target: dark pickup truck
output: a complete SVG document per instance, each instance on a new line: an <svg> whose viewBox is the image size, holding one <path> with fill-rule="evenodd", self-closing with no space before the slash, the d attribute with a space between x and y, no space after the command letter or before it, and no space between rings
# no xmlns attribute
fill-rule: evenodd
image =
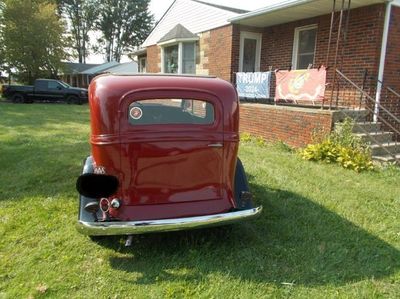
<svg viewBox="0 0 400 299"><path fill-rule="evenodd" d="M2 95L15 103L31 103L36 100L47 101L65 101L68 103L81 104L88 101L88 93L87 89L72 87L66 83L58 80L44 79L37 79L33 86L15 85L2 85Z"/></svg>

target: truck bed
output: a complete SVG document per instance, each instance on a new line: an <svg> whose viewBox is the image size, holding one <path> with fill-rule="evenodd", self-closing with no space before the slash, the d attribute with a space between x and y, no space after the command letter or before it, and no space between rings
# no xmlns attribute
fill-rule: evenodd
<svg viewBox="0 0 400 299"><path fill-rule="evenodd" d="M32 93L34 89L34 86L30 85L3 85L2 90L3 88L2 92L4 97L9 98L14 94L17 93L21 93L25 94Z"/></svg>

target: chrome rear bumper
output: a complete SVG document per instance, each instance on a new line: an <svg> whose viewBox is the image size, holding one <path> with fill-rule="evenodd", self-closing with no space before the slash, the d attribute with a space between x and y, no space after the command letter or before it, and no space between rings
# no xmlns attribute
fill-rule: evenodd
<svg viewBox="0 0 400 299"><path fill-rule="evenodd" d="M261 213L262 207L261 206L255 208L232 212L211 215L181 218L154 220L148 220L124 222L87 222L79 220L77 226L78 231L86 235L94 236L109 235L125 235L172 231L193 229L205 227L223 225L251 218Z"/></svg>

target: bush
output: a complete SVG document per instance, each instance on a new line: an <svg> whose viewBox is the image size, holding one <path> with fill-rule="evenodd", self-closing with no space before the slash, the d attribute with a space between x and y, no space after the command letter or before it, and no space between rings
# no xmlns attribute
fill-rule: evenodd
<svg viewBox="0 0 400 299"><path fill-rule="evenodd" d="M374 168L372 161L371 152L368 145L360 137L356 136L352 133L354 123L352 119L347 118L344 122L337 127L330 135L321 141L316 143L310 144L299 152L301 157L304 159L314 161L322 161L328 163L339 163L343 168L352 169L358 172L365 170L373 170Z"/></svg>
<svg viewBox="0 0 400 299"><path fill-rule="evenodd" d="M251 134L247 133L244 133L240 134L240 141L245 143L248 142L252 141L253 138L252 138Z"/></svg>
<svg viewBox="0 0 400 299"><path fill-rule="evenodd" d="M240 134L240 142L247 143L251 142L256 144L261 147L266 146L266 142L264 138L261 136L254 136L249 133L248 133L245 132Z"/></svg>
<svg viewBox="0 0 400 299"><path fill-rule="evenodd" d="M266 145L266 143L265 139L261 136L257 136L256 138L255 136L255 141L258 146L262 146L261 147Z"/></svg>

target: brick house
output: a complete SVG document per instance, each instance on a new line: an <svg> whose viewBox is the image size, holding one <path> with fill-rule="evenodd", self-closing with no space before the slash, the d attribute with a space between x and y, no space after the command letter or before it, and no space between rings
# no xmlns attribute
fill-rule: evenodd
<svg viewBox="0 0 400 299"><path fill-rule="evenodd" d="M340 13L337 8L343 1L336 1L336 13L332 14L334 0L296 0L286 1L249 12L215 5L194 0L175 0L136 53L139 63L139 71L143 71L156 73L161 72L192 73L217 76L234 84L236 72L267 71L271 69L303 69L310 65L317 67L325 64L328 68L328 83L335 75L334 63L355 84L369 90L372 96L383 103L385 99L379 93L382 86L376 83L382 81L393 89L400 92L400 0L352 0L342 19L342 27L346 27L346 40L340 43L339 55L336 55L335 42L340 36L339 21ZM335 111L297 107L243 103L241 107L241 130L262 136L269 140L282 140L294 146L301 146L310 142L313 131L318 130L329 133L337 117ZM400 96L397 103L388 103L390 111L400 117ZM367 71L369 80L364 79Z"/></svg>
<svg viewBox="0 0 400 299"><path fill-rule="evenodd" d="M156 25L142 45L141 49L133 54L137 56L139 67L139 71L153 73L164 72L193 73L205 75L216 75L229 81L232 64L231 59L232 37L232 26L228 20L239 15L248 12L246 11L207 3L195 0L175 0ZM171 64L176 64L177 61L177 67L171 67ZM184 63L187 67L182 67Z"/></svg>

